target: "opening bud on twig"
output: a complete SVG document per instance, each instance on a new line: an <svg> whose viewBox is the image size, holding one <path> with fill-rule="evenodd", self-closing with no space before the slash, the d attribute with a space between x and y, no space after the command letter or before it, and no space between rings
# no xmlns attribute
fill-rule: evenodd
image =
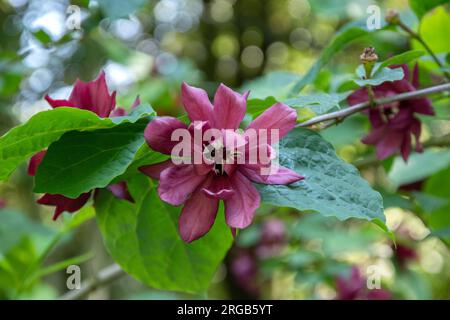
<svg viewBox="0 0 450 320"><path fill-rule="evenodd" d="M386 14L386 15L385 19L387 23L395 25L399 24L400 20L399 14L397 10L393 9L389 9Z"/></svg>
<svg viewBox="0 0 450 320"><path fill-rule="evenodd" d="M371 73L374 65L378 60L378 57L373 47L369 47L364 49L364 52L360 55L360 59L363 64L365 70L366 76L367 79L371 77Z"/></svg>

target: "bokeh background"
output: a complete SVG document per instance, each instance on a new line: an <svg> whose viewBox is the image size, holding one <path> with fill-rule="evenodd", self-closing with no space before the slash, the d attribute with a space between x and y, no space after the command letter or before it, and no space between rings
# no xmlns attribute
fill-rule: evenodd
<svg viewBox="0 0 450 320"><path fill-rule="evenodd" d="M0 134L42 110L50 108L43 98L48 92L54 98L67 98L76 79L91 80L103 69L111 90L117 90L119 106L130 106L137 94L161 115L179 115L183 113L179 94L181 81L206 88L212 94L220 81L236 89L251 86L264 87L264 74L276 70L280 85L271 90L281 90L294 77L307 71L342 26L352 21L368 19L367 7L372 4L399 10L405 22L415 29L419 23L407 0L368 1L294 0L129 0L66 1L60 0L0 0ZM450 299L450 257L445 235L435 233L427 224L432 213L439 211L441 220L449 221L450 177L448 167L442 166L443 174L431 176L425 183L422 177L410 177L402 171L402 165L396 158L393 165L399 170L388 172L383 163L361 163L362 174L384 195L387 220L397 239L396 250L389 237L373 224L354 221L343 222L310 214L301 214L288 209L260 208L254 225L240 233L234 246L219 269L208 292L201 295L187 295L153 290L126 276L92 293L89 297L102 299L253 298L294 299L378 298L365 291L367 273L371 266L382 273L383 297L397 299ZM78 215L92 217L79 226L67 214L55 223L51 221L51 209L35 204L37 196L32 193L33 182L24 166L0 186L0 299L55 299L66 291L66 266L80 264L83 279L87 279L113 262L105 250L90 206L85 208ZM359 62L359 55L365 46L372 45L383 58L417 47L404 33L387 31L367 36L351 43L337 54L306 91L340 92L345 90ZM339 155L350 163L373 151L358 141L370 126L361 114L323 132L324 137L333 143ZM427 15L426 41L438 52L448 52L449 17L448 8L441 7ZM425 135L450 133L448 110L440 111L438 122L426 123ZM426 85L435 82L432 62L422 61L421 80ZM449 101L444 99L436 104L448 105ZM12 211L14 215L1 214Z"/></svg>

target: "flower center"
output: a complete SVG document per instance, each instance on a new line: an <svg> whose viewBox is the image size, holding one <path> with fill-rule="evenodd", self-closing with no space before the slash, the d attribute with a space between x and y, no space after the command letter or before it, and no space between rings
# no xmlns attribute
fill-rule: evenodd
<svg viewBox="0 0 450 320"><path fill-rule="evenodd" d="M213 163L213 170L215 174L220 176L227 174L225 170L225 164L230 164L235 163L235 159L237 155L237 152L232 153L230 149L229 151L221 142L215 141L207 145L204 145L204 149L203 154L208 163Z"/></svg>

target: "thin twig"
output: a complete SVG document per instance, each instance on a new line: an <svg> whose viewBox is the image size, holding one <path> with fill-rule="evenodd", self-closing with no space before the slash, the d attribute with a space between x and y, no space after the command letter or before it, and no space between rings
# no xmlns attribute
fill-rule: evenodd
<svg viewBox="0 0 450 320"><path fill-rule="evenodd" d="M331 120L337 120L342 121L342 119L371 107L370 101L368 101L361 103L357 104L344 109L322 115L317 116L310 119L297 125L297 127L308 127L312 125ZM416 98L427 95L435 93L442 92L450 90L450 83L447 83L439 85L414 91L399 94L374 100L375 105L380 105L387 104L392 102L406 100Z"/></svg>
<svg viewBox="0 0 450 320"><path fill-rule="evenodd" d="M432 50L420 35L420 34L414 31L401 21L399 21L398 24L401 28L411 36L411 38L415 39L421 43L421 44L426 50L435 62L440 68L444 69L444 66ZM447 79L448 80L450 80L450 76L448 72L444 70L443 69L443 73Z"/></svg>
<svg viewBox="0 0 450 320"><path fill-rule="evenodd" d="M61 300L73 300L82 299L91 293L99 288L107 285L113 282L126 274L120 266L116 264L113 264L99 271L97 275L93 278L83 282L80 289L75 289L66 293L59 298Z"/></svg>

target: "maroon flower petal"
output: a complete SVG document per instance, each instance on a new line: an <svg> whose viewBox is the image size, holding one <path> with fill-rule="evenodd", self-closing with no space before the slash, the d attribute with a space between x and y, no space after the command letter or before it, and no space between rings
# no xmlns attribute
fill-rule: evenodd
<svg viewBox="0 0 450 320"><path fill-rule="evenodd" d="M294 171L289 169L285 167L279 166L275 172L268 175L261 175L261 168L258 169L241 166L239 169L239 171L252 181L256 183L264 184L277 185L285 185L293 183L304 179L305 178Z"/></svg>
<svg viewBox="0 0 450 320"><path fill-rule="evenodd" d="M211 122L213 111L213 107L210 101L206 92L202 89L190 86L184 82L182 84L182 93L181 91L182 102L186 111L191 122L198 121L207 121Z"/></svg>
<svg viewBox="0 0 450 320"><path fill-rule="evenodd" d="M220 129L237 129L242 121L245 115L246 110L246 106L247 94L242 95L234 91L223 84L220 84L218 88L214 97L214 127Z"/></svg>
<svg viewBox="0 0 450 320"><path fill-rule="evenodd" d="M367 135L361 139L361 143L362 142L365 144L371 145L375 145L382 140L387 133L387 127L385 124L385 126L374 129Z"/></svg>
<svg viewBox="0 0 450 320"><path fill-rule="evenodd" d="M280 103L276 103L265 111L253 121L250 124L247 128L247 130L251 129L258 130L264 129L268 130L266 135L268 144L276 143L295 127L297 119L297 114L295 110L284 104ZM271 141L271 130L278 130L278 141Z"/></svg>
<svg viewBox="0 0 450 320"><path fill-rule="evenodd" d="M385 124L381 115L381 110L379 109L370 109L369 112L369 121L370 121L373 128L377 128L382 126Z"/></svg>
<svg viewBox="0 0 450 320"><path fill-rule="evenodd" d="M367 90L365 87L356 90L351 94L348 96L347 100L349 104L350 106L361 103L368 101L368 97Z"/></svg>
<svg viewBox="0 0 450 320"><path fill-rule="evenodd" d="M205 176L200 176L196 174L193 165L175 165L161 172L160 177L160 181L158 191L160 198L164 201L175 206L183 204L189 197L205 179Z"/></svg>
<svg viewBox="0 0 450 320"><path fill-rule="evenodd" d="M399 149L402 144L404 137L405 133L393 131L390 133L385 135L381 141L376 145L377 151L376 149L376 154L378 159L382 160L394 154ZM406 134L410 134L407 131Z"/></svg>
<svg viewBox="0 0 450 320"><path fill-rule="evenodd" d="M186 242L191 242L203 236L210 230L214 223L217 213L219 200L209 197L203 192L197 190L186 203L181 212L179 219L179 231L182 239Z"/></svg>
<svg viewBox="0 0 450 320"><path fill-rule="evenodd" d="M172 161L171 159L155 164L143 166L139 168L140 171L146 175L154 179L159 180L161 172L168 168L175 166Z"/></svg>
<svg viewBox="0 0 450 320"><path fill-rule="evenodd" d="M389 300L393 297L392 296L391 292L388 291L383 289L371 289L373 290L369 290L367 294L367 299L370 300Z"/></svg>
<svg viewBox="0 0 450 320"><path fill-rule="evenodd" d="M91 192L81 194L78 198L72 199L59 194L53 195L49 194L45 194L36 202L43 205L56 206L54 213L53 220L55 220L65 211L72 213L77 211L83 207L89 199Z"/></svg>
<svg viewBox="0 0 450 320"><path fill-rule="evenodd" d="M219 177L214 177L209 183L208 185L202 188L202 191L208 196L214 199L221 199L223 200L228 199L233 196L235 192L234 191L231 184L230 179L228 176L217 176Z"/></svg>
<svg viewBox="0 0 450 320"><path fill-rule="evenodd" d="M148 125L145 130L144 135L147 142L150 147L154 150L164 154L170 155L174 146L181 142L179 141L172 141L171 137L173 132L177 129L188 129L187 125L174 117L155 117Z"/></svg>
<svg viewBox="0 0 450 320"><path fill-rule="evenodd" d="M131 110L135 109L137 107L141 104L140 96L138 95L135 99L135 100L131 106Z"/></svg>
<svg viewBox="0 0 450 320"><path fill-rule="evenodd" d="M415 99L411 99L403 103L407 109L408 108L409 108L414 112L426 115L435 115L435 113L434 109L431 104L431 101L427 98L419 98Z"/></svg>
<svg viewBox="0 0 450 320"><path fill-rule="evenodd" d="M46 153L45 149L44 151L41 151L35 154L30 160L28 168L28 175L31 176L35 176L36 172Z"/></svg>
<svg viewBox="0 0 450 320"><path fill-rule="evenodd" d="M129 115L125 108L119 107L117 107L111 112L110 117L116 117ZM131 110L135 108L140 105L141 102L139 96L137 96L131 107Z"/></svg>
<svg viewBox="0 0 450 320"><path fill-rule="evenodd" d="M357 267L352 267L350 277L348 278L339 275L336 279L337 299L342 300L355 300L361 297L364 289L365 281Z"/></svg>
<svg viewBox="0 0 450 320"><path fill-rule="evenodd" d="M129 192L126 181L121 181L121 182L107 186L107 189L117 198L129 201L130 202L134 203L134 200Z"/></svg>
<svg viewBox="0 0 450 320"><path fill-rule="evenodd" d="M88 82L84 82L80 80L77 80L69 99L77 108L89 110L101 117L108 117L114 108L116 103L115 98L115 91L110 96L108 89L104 71L102 71L96 80Z"/></svg>
<svg viewBox="0 0 450 320"><path fill-rule="evenodd" d="M77 106L72 103L72 102L68 100L58 99L55 100L53 99L48 95L46 95L45 98L45 100L49 103L52 108L64 107L68 107L77 108Z"/></svg>
<svg viewBox="0 0 450 320"><path fill-rule="evenodd" d="M423 147L420 141L421 129L421 124L420 120L416 119L414 119L411 124L410 130L411 128L411 133L414 135L416 144L416 150L417 152L421 152L423 151Z"/></svg>
<svg viewBox="0 0 450 320"><path fill-rule="evenodd" d="M401 155L405 162L407 162L411 149L411 136L410 134L406 134L401 145L400 150Z"/></svg>
<svg viewBox="0 0 450 320"><path fill-rule="evenodd" d="M227 225L233 228L245 228L251 223L256 210L260 204L260 196L257 190L250 181L243 174L238 171L237 170L231 178L231 184L236 193L229 199L225 200L225 214Z"/></svg>
<svg viewBox="0 0 450 320"><path fill-rule="evenodd" d="M111 112L110 117L116 117L125 116L127 115L127 111L124 108L118 107L116 108Z"/></svg>

